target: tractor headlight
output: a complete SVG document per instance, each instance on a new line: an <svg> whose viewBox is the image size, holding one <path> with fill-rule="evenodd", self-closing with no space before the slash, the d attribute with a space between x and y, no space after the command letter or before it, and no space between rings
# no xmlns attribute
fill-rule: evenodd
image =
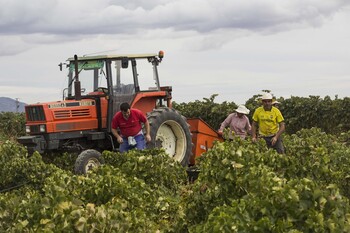
<svg viewBox="0 0 350 233"><path fill-rule="evenodd" d="M31 126L26 126L25 131L27 132L25 133L30 133L31 132L30 127Z"/></svg>
<svg viewBox="0 0 350 233"><path fill-rule="evenodd" d="M45 125L40 125L39 127L39 131L42 133L46 132L46 129Z"/></svg>

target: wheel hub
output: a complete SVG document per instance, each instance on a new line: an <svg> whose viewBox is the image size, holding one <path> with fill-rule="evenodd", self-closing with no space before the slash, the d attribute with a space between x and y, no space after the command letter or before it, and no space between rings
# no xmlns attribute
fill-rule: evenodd
<svg viewBox="0 0 350 233"><path fill-rule="evenodd" d="M181 126L175 121L170 120L165 122L159 127L156 138L156 143L161 145L169 155L171 157L178 161L182 161L182 160L184 156L184 152L186 149L186 136Z"/></svg>
<svg viewBox="0 0 350 233"><path fill-rule="evenodd" d="M100 162L96 159L95 158L91 158L87 163L85 167L86 172L87 171L91 170L95 167L96 167L100 166Z"/></svg>

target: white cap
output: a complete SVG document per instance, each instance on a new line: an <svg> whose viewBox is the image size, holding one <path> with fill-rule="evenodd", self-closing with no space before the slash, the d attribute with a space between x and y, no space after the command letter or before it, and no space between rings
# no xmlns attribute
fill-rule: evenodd
<svg viewBox="0 0 350 233"><path fill-rule="evenodd" d="M280 102L276 100L271 103L273 104L280 104Z"/></svg>
<svg viewBox="0 0 350 233"><path fill-rule="evenodd" d="M249 108L248 110L244 105L239 105L237 109L235 111L239 113L245 114L249 114L250 112Z"/></svg>
<svg viewBox="0 0 350 233"><path fill-rule="evenodd" d="M261 98L263 100L272 100L273 98L273 96L269 93L264 93Z"/></svg>

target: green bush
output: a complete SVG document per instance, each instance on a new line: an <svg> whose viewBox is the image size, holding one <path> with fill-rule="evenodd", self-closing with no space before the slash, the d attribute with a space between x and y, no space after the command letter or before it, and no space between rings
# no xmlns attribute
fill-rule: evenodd
<svg viewBox="0 0 350 233"><path fill-rule="evenodd" d="M4 112L0 112L0 136L3 138L2 141L8 139L14 139L20 136L21 136L25 135L25 114L23 113Z"/></svg>

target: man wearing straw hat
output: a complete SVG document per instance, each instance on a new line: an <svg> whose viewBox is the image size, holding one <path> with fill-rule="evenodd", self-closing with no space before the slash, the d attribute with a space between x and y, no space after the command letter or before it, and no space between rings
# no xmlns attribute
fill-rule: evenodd
<svg viewBox="0 0 350 233"><path fill-rule="evenodd" d="M283 143L281 137L282 134L285 130L285 125L283 116L278 108L272 106L272 102L273 96L269 93L264 93L262 96L262 106L256 109L253 115L252 120L253 118L252 127L252 141L255 142L257 141L257 129L259 129L259 137L262 137L265 141L268 148L272 148L276 150L279 154L284 154L284 148Z"/></svg>

